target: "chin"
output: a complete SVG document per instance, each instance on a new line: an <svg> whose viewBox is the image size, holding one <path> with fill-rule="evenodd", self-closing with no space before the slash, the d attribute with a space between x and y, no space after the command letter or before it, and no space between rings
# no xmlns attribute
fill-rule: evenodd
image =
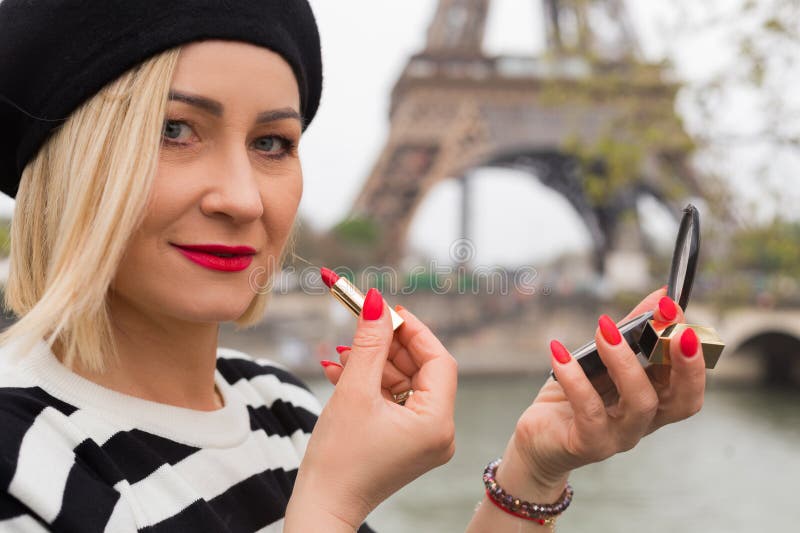
<svg viewBox="0 0 800 533"><path fill-rule="evenodd" d="M211 311L211 320L218 322L225 322L234 321L240 318L248 309L250 302L249 300L245 305L235 308L219 308Z"/></svg>
<svg viewBox="0 0 800 533"><path fill-rule="evenodd" d="M253 295L248 293L247 298L236 298L235 294L228 293L227 296L213 297L204 298L200 301L185 302L172 312L182 319L191 322L203 322L201 323L235 321L245 313L249 307L253 299Z"/></svg>
<svg viewBox="0 0 800 533"><path fill-rule="evenodd" d="M196 310L192 313L183 314L180 318L188 322L203 323L217 323L232 322L240 318L246 310L246 308L241 310L241 312L222 312L219 310L210 310L206 313L203 313Z"/></svg>

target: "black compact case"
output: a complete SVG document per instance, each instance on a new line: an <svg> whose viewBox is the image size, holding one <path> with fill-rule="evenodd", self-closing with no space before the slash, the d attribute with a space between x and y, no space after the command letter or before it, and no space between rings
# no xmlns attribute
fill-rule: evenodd
<svg viewBox="0 0 800 533"><path fill-rule="evenodd" d="M685 324L674 324L662 330L656 330L653 320L654 312L650 311L637 316L618 326L620 333L643 365L656 364L669 364L669 343L688 327L692 327L700 339L707 368L713 368L720 356L724 345L712 328ZM667 295L676 302L685 311L689 301L697 270L700 245L700 231L699 212L692 204L684 208L670 268L667 290ZM590 341L571 353L591 380L607 373L607 369L601 360L595 341ZM556 378L551 369L550 375Z"/></svg>

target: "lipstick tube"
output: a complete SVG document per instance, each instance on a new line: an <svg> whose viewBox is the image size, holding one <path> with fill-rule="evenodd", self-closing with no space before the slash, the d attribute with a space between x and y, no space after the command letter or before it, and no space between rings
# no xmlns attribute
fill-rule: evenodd
<svg viewBox="0 0 800 533"><path fill-rule="evenodd" d="M329 288L331 294L346 307L356 316L360 315L364 302L366 296L344 277L339 277ZM389 311L391 316L393 329L394 331L405 321L389 306Z"/></svg>
<svg viewBox="0 0 800 533"><path fill-rule="evenodd" d="M670 364L670 342L676 342L687 328L693 328L700 341L706 368L713 369L716 365L725 346L714 328L708 326L694 325L682 323L678 324L672 324L662 331L656 330L654 322L650 319L646 324L642 335L639 341L641 352L650 363L668 365Z"/></svg>

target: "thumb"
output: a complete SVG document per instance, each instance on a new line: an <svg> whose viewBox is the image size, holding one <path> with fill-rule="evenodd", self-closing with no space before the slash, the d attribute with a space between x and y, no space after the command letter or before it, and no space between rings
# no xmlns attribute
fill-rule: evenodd
<svg viewBox="0 0 800 533"><path fill-rule="evenodd" d="M368 390L380 391L382 375L387 358L393 335L391 316L380 292L373 287L367 293L358 322L347 364L340 379L340 383L353 383L358 387L364 387Z"/></svg>

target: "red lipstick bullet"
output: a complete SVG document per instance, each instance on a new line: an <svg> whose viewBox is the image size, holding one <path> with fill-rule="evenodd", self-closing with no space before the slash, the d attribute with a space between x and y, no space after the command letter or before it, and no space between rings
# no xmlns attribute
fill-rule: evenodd
<svg viewBox="0 0 800 533"><path fill-rule="evenodd" d="M365 295L359 291L356 287L345 278L339 276L333 271L324 267L320 267L320 274L323 282L330 289L330 293L356 316L360 316L365 300ZM389 307L394 331L404 323L403 319L391 307Z"/></svg>

